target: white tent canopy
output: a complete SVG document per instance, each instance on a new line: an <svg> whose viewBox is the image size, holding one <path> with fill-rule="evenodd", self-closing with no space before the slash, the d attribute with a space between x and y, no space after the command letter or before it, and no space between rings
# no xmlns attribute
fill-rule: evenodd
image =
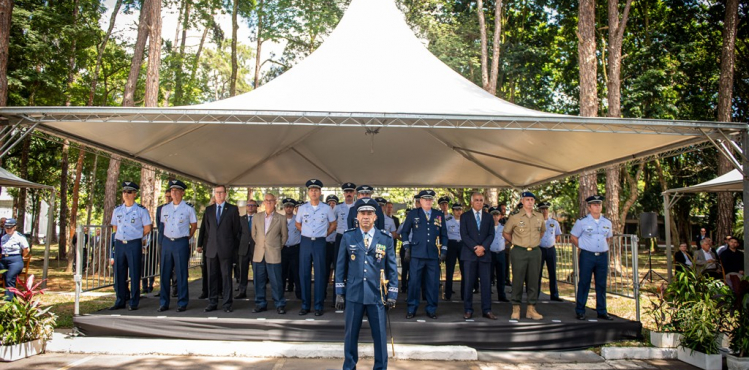
<svg viewBox="0 0 749 370"><path fill-rule="evenodd" d="M327 186L349 181L380 186L528 187L611 164L634 160L705 143L708 137L721 141L747 128L744 124L686 121L589 118L543 113L511 104L486 92L435 58L412 32L392 0L353 0L337 28L314 53L279 77L252 92L224 100L191 107L158 108L46 107L0 108L0 115L11 123L29 126L173 172L178 175L208 183L238 186L302 186L309 178L321 179Z"/></svg>
<svg viewBox="0 0 749 370"><path fill-rule="evenodd" d="M743 192L743 184L744 178L737 168L731 171L714 179L695 185L687 187L666 190L664 193L668 193L673 194L677 193L681 194L688 193L717 192Z"/></svg>

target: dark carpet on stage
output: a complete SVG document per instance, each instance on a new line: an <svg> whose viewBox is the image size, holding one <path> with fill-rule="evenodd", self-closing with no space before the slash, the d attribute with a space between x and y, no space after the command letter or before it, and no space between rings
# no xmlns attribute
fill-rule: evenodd
<svg viewBox="0 0 749 370"><path fill-rule="evenodd" d="M120 310L114 311L105 310L73 318L75 325L84 335L184 339L313 342L342 342L344 333L344 314L333 309L334 294L332 286L328 289L324 315L317 317L311 312L304 316L297 315L302 305L293 292L286 292L286 315L277 315L272 300L268 302L268 312L252 313L254 306L254 288L248 288L248 299L235 299L232 313L222 312L220 302L218 311L203 312L209 302L197 299L201 292L201 281L190 283L190 303L186 312L176 312L176 298L172 298L171 309L165 312L155 312L159 305L158 292L151 293L141 300L139 309L135 311ZM440 300L436 320L425 317L423 300L414 319L406 319L405 294L400 294L397 307L389 312L391 326L387 331L393 335L395 344L463 345L483 350L567 350L593 347L614 341L634 339L641 336L642 323L617 318L613 321L595 320L595 311L588 309L588 321L575 319L574 302L550 302L547 295L541 295L536 309L545 317L539 321L525 319L525 304L519 322L510 322L511 304L493 301L492 310L499 320L491 320L481 317L479 294L474 294L474 321L463 320L463 303L459 301L459 294L454 294L451 302ZM362 342L372 342L369 327L365 322L360 336ZM460 289L458 283L453 289ZM497 298L495 288L493 298Z"/></svg>

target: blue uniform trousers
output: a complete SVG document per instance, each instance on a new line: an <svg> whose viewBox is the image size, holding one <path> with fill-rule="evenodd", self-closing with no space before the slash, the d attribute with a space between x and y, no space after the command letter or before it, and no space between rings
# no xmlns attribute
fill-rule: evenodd
<svg viewBox="0 0 749 370"><path fill-rule="evenodd" d="M388 356L386 341L386 321L384 305L380 303L364 305L365 304L347 301L345 309L345 328L344 351L345 359L343 365L343 370L354 370L358 361L358 341L364 313L366 312L372 335L374 347L374 370L386 369Z"/></svg>
<svg viewBox="0 0 749 370"><path fill-rule="evenodd" d="M477 276L480 280L480 287L481 305L482 313L486 313L491 311L491 282L490 273L492 265L490 262L468 261L463 261L464 271L464 276L467 281L475 281ZM474 312L473 307L473 284L463 284L464 290L463 292L464 312Z"/></svg>
<svg viewBox="0 0 749 370"><path fill-rule="evenodd" d="M177 303L178 307L186 307L189 301L188 280L188 265L190 254L189 238L187 237L172 239L165 237L163 240L161 262L161 275L160 280L161 284L160 295L160 306L169 307L170 304L169 283L173 270L176 277L177 293Z"/></svg>
<svg viewBox="0 0 749 370"><path fill-rule="evenodd" d="M463 272L463 262L459 260L460 251L462 247L462 241L448 240L448 248L446 258L446 276L444 296L445 294L445 300L450 300L452 295L454 270L455 270L456 261L458 262L461 275L461 296L462 298L463 280L464 279Z"/></svg>
<svg viewBox="0 0 749 370"><path fill-rule="evenodd" d="M585 315L585 307L590 289L591 277L595 275L596 307L596 311L598 315L607 315L606 304L606 291L608 268L609 263L608 252L600 252L597 257L595 253L581 250L579 257L579 269L580 271L578 289L576 300L576 306L575 310L577 314Z"/></svg>
<svg viewBox="0 0 749 370"><path fill-rule="evenodd" d="M326 241L324 237L312 239L307 237L302 236L300 248L299 267L301 284L302 304L302 309L309 310L311 305L312 269L313 261L315 278L314 287L314 310L323 310L325 293L325 289L327 285L326 257Z"/></svg>
<svg viewBox="0 0 749 370"><path fill-rule="evenodd" d="M130 307L138 307L140 296L140 287L142 254L142 239L133 239L126 242L119 240L115 241L114 269L115 277L116 307L124 307L129 300ZM130 280L130 289L128 290L128 271Z"/></svg>
<svg viewBox="0 0 749 370"><path fill-rule="evenodd" d="M438 259L434 259L412 258L410 262L410 276L407 305L409 313L415 313L420 303L421 288L424 284L425 294L427 304L425 309L428 314L435 314L437 308L439 291L440 277L440 267Z"/></svg>
<svg viewBox="0 0 749 370"><path fill-rule="evenodd" d="M18 254L16 255L8 255L0 259L0 270L8 270L3 275L3 280L4 278L6 288L16 288L17 277L23 269L24 265L22 255ZM5 300L11 301L15 295L11 291L7 290L5 292Z"/></svg>
<svg viewBox="0 0 749 370"><path fill-rule="evenodd" d="M284 294L284 288L282 280L282 267L280 263L276 264L271 264L264 261L257 263L253 262L255 297L255 303L258 308L267 308L266 291L266 284L268 279L270 280L271 294L276 308L285 307L286 301Z"/></svg>
<svg viewBox="0 0 749 370"><path fill-rule="evenodd" d="M507 299L505 291L505 279L504 272L507 264L505 251L501 251L499 252L491 252L492 256L492 279L496 279L496 283L498 295L498 300L505 300Z"/></svg>
<svg viewBox="0 0 749 370"><path fill-rule="evenodd" d="M541 248L542 253L541 268L539 280L539 291L540 293L541 276L542 276L544 264L547 266L549 280L550 298L558 298L559 296L557 285L556 272L556 250L554 246L553 246L549 248Z"/></svg>

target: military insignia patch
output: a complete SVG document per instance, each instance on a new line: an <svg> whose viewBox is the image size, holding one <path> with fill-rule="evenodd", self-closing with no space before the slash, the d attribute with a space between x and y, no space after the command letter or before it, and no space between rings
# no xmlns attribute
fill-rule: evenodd
<svg viewBox="0 0 749 370"><path fill-rule="evenodd" d="M351 256L351 260L354 261L356 258L355 254L352 254Z"/></svg>

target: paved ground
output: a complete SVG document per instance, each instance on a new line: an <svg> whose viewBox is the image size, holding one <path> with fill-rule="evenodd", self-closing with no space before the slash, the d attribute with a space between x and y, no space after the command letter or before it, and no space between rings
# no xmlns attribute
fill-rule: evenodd
<svg viewBox="0 0 749 370"><path fill-rule="evenodd" d="M270 359L223 357L150 356L137 357L126 356L61 354L44 354L12 363L0 365L0 368L10 370L86 370L105 369L132 370L178 369L193 370L233 370L246 369L269 370L320 370L341 369L342 360L332 359ZM569 362L572 358L564 358L563 352L553 352L546 356L542 353L528 353L527 357L515 352L511 354L481 354L480 357L489 361L456 362L438 361L390 361L388 368L392 370L576 370L652 369L691 370L696 368L676 360L652 360L648 361L630 360L605 361L591 357L590 361L580 362ZM358 369L371 369L374 362L370 359L362 359L359 364ZM548 357L550 362L540 362L544 357Z"/></svg>

